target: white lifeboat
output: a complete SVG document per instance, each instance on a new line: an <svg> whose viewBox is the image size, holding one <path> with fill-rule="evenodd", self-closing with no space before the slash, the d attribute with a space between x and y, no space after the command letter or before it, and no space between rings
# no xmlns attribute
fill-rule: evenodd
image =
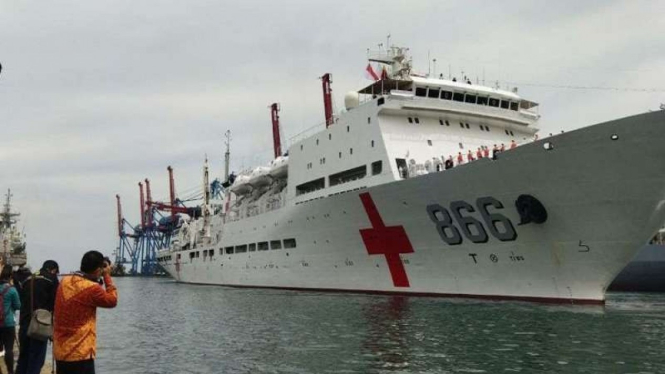
<svg viewBox="0 0 665 374"><path fill-rule="evenodd" d="M271 178L269 174L270 168L266 166L259 166L254 169L249 176L249 180L248 182L252 187L257 188L265 186L271 184Z"/></svg>
<svg viewBox="0 0 665 374"><path fill-rule="evenodd" d="M234 193L237 195L242 195L246 194L251 191L252 187L249 183L250 176L245 174L241 174L236 177L234 182L230 189Z"/></svg>
<svg viewBox="0 0 665 374"><path fill-rule="evenodd" d="M270 164L270 169L269 173L271 177L278 179L286 178L288 175L288 156L280 156L273 160Z"/></svg>

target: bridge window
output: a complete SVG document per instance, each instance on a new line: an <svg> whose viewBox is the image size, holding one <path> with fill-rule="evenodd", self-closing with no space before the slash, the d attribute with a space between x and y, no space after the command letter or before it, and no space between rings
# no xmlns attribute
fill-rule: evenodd
<svg viewBox="0 0 665 374"><path fill-rule="evenodd" d="M467 129L470 129L470 127L468 123L465 124L465 125Z"/></svg>
<svg viewBox="0 0 665 374"><path fill-rule="evenodd" d="M427 89L425 88L420 87L416 87L416 96L422 97L426 97L426 95Z"/></svg>
<svg viewBox="0 0 665 374"><path fill-rule="evenodd" d="M427 142L429 146L432 146L432 142L429 138L427 141Z"/></svg>
<svg viewBox="0 0 665 374"><path fill-rule="evenodd" d="M313 180L309 182L304 183L300 185L296 186L296 196L316 191L325 187L325 179L323 178L318 178L320 179Z"/></svg>
<svg viewBox="0 0 665 374"><path fill-rule="evenodd" d="M209 257L212 259L214 255L214 249L210 249L209 252Z"/></svg>
<svg viewBox="0 0 665 374"><path fill-rule="evenodd" d="M464 128L464 125L461 121L460 123L460 127L463 128Z"/></svg>
<svg viewBox="0 0 665 374"><path fill-rule="evenodd" d="M472 95L468 94L465 97L465 102L467 103L471 103L475 104L477 96L476 95Z"/></svg>
<svg viewBox="0 0 665 374"><path fill-rule="evenodd" d="M291 238L289 239L284 239L284 248L287 249L296 248L296 240L295 238Z"/></svg>
<svg viewBox="0 0 665 374"><path fill-rule="evenodd" d="M478 95L477 102L475 102L479 105L487 105L488 103L488 99L487 97L479 96Z"/></svg>
<svg viewBox="0 0 665 374"><path fill-rule="evenodd" d="M412 117L408 117L408 121L409 123L413 123L413 121Z"/></svg>
<svg viewBox="0 0 665 374"><path fill-rule="evenodd" d="M445 122L446 126L450 126L450 124L448 120L445 120Z"/></svg>
<svg viewBox="0 0 665 374"><path fill-rule="evenodd" d="M464 149L463 143L459 143L459 145L460 149Z"/></svg>
<svg viewBox="0 0 665 374"><path fill-rule="evenodd" d="M501 100L501 108L504 109L509 109L510 102L505 100Z"/></svg>
<svg viewBox="0 0 665 374"><path fill-rule="evenodd" d="M371 142L371 147L374 147L375 143L373 139Z"/></svg>
<svg viewBox="0 0 665 374"><path fill-rule="evenodd" d="M318 147L319 143L319 139L316 139L316 144Z"/></svg>
<svg viewBox="0 0 665 374"><path fill-rule="evenodd" d="M510 109L514 111L518 111L519 103L517 102L511 102L510 105Z"/></svg>
<svg viewBox="0 0 665 374"><path fill-rule="evenodd" d="M230 246L232 247L225 247L225 253L228 254L233 254L234 252L234 247Z"/></svg>
<svg viewBox="0 0 665 374"><path fill-rule="evenodd" d="M249 252L253 252L256 251L256 243L250 243L248 246L248 248Z"/></svg>
<svg viewBox="0 0 665 374"><path fill-rule="evenodd" d="M489 98L489 106L494 107L499 107L499 104L500 100L495 98Z"/></svg>
<svg viewBox="0 0 665 374"><path fill-rule="evenodd" d="M452 99L453 93L449 91L446 91L442 90L441 93L441 99L447 100L451 100Z"/></svg>
<svg viewBox="0 0 665 374"><path fill-rule="evenodd" d="M268 242L259 242L258 245L258 250L261 251L265 251L269 249Z"/></svg>
<svg viewBox="0 0 665 374"><path fill-rule="evenodd" d="M364 178L367 173L367 168L365 164L361 166L338 173L330 175L329 178L329 186L333 186L345 183Z"/></svg>
<svg viewBox="0 0 665 374"><path fill-rule="evenodd" d="M235 253L243 253L247 252L247 245L240 245L235 247Z"/></svg>
<svg viewBox="0 0 665 374"><path fill-rule="evenodd" d="M442 127L444 124L443 120L441 119L439 119L439 122Z"/></svg>
<svg viewBox="0 0 665 374"><path fill-rule="evenodd" d="M428 92L428 97L431 98L439 98L439 92L440 92L438 88L436 89L434 89L430 88Z"/></svg>
<svg viewBox="0 0 665 374"><path fill-rule="evenodd" d="M463 102L464 100L464 95L463 93L455 92L453 95L453 99L454 101Z"/></svg>
<svg viewBox="0 0 665 374"><path fill-rule="evenodd" d="M382 161L376 161L371 164L372 174L373 175L377 175L381 173L382 171Z"/></svg>
<svg viewBox="0 0 665 374"><path fill-rule="evenodd" d="M272 240L274 241L270 241L270 245L271 249L275 250L283 248L281 246L281 241L279 240Z"/></svg>
<svg viewBox="0 0 665 374"><path fill-rule="evenodd" d="M415 117L414 120L416 124L417 124L421 123L419 122L419 118L417 117Z"/></svg>

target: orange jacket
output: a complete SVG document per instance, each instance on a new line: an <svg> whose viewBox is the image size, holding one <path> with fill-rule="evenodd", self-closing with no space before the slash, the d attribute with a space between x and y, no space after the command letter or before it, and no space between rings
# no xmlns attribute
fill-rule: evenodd
<svg viewBox="0 0 665 374"><path fill-rule="evenodd" d="M117 305L117 292L110 276L105 275L104 279L106 286L106 290L97 283L79 275L63 277L57 291L54 312L54 340L53 353L56 360L63 361L79 361L96 358L96 307L112 308Z"/></svg>

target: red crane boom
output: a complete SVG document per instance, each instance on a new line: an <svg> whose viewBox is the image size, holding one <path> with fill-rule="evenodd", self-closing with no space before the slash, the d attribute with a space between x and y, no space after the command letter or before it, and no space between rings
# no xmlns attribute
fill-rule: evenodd
<svg viewBox="0 0 665 374"><path fill-rule="evenodd" d="M332 101L331 89L332 77L330 73L327 73L322 76L322 87L323 91L324 107L326 123L326 128L333 124L333 120Z"/></svg>
<svg viewBox="0 0 665 374"><path fill-rule="evenodd" d="M274 156L275 158L279 157L282 153L281 148L281 142L279 130L279 107L278 103L274 103L270 105L271 111L272 124L273 136Z"/></svg>
<svg viewBox="0 0 665 374"><path fill-rule="evenodd" d="M145 203L143 185L140 181L138 184L139 185L140 193L140 200L141 228L145 228Z"/></svg>
<svg viewBox="0 0 665 374"><path fill-rule="evenodd" d="M122 237L123 231L123 218L122 213L120 196L116 193L117 205L117 212L118 232L119 236Z"/></svg>

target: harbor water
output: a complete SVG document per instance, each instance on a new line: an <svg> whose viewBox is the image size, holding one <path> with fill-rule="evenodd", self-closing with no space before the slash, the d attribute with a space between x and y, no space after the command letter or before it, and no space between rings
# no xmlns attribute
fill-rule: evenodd
<svg viewBox="0 0 665 374"><path fill-rule="evenodd" d="M489 302L454 299L363 295L232 288L178 284L167 278L116 278L120 299L117 309L98 311L98 346L97 371L103 373L475 373L665 373L665 295L613 293L604 307L535 304L514 302Z"/></svg>

